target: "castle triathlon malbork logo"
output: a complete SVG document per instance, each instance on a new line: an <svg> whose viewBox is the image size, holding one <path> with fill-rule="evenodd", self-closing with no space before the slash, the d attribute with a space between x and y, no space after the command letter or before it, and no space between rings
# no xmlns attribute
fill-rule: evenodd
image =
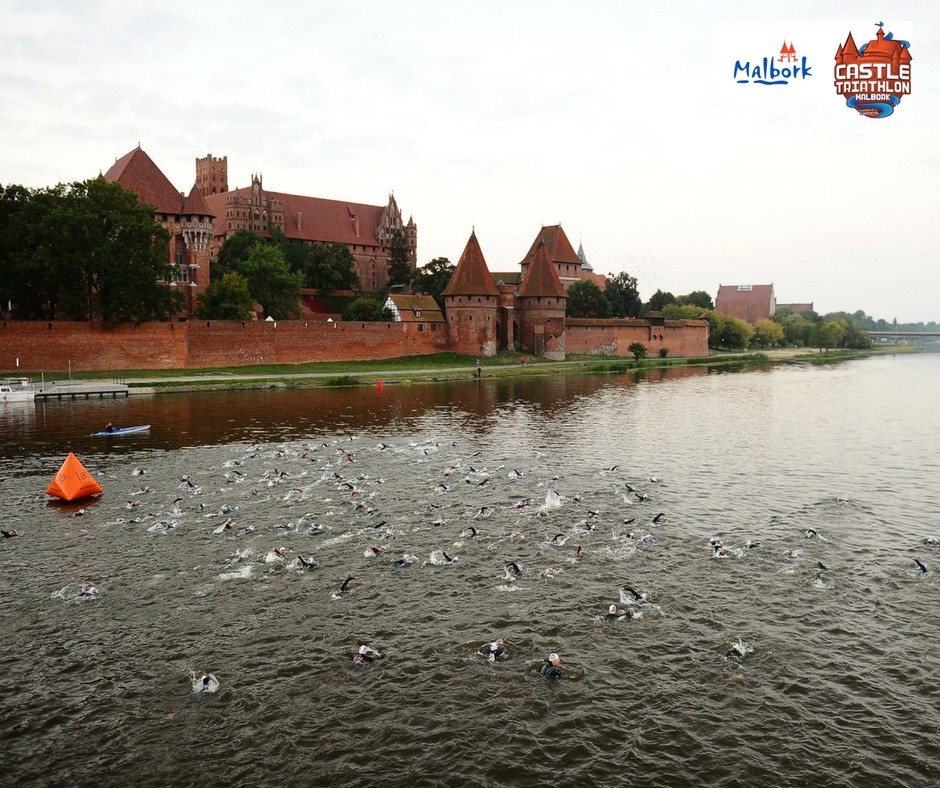
<svg viewBox="0 0 940 788"><path fill-rule="evenodd" d="M865 117L874 118L883 118L891 116L904 95L911 93L911 59L909 42L895 39L891 31L886 34L880 21L876 37L858 49L850 32L844 45L840 45L835 57L834 75L836 92L846 97L846 105Z"/></svg>

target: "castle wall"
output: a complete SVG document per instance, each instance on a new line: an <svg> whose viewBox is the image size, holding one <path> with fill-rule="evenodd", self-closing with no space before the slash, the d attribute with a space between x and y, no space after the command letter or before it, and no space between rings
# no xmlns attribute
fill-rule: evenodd
<svg viewBox="0 0 940 788"><path fill-rule="evenodd" d="M0 322L0 345L3 349L0 367L13 370L18 357L20 372L64 371L71 365L72 372L136 369L176 369L263 364L291 364L321 361L368 360L448 351L447 334L444 325L417 323L359 323L308 321L250 322L197 321L108 326L98 324L63 322Z"/></svg>
<svg viewBox="0 0 940 788"><path fill-rule="evenodd" d="M695 357L708 356L709 323L701 320L662 321L660 326L645 320L617 319L602 320L570 318L566 320L565 344L567 354L583 354L621 356L632 356L627 347L637 340L645 345L649 356L657 356L661 348L667 348L670 356Z"/></svg>

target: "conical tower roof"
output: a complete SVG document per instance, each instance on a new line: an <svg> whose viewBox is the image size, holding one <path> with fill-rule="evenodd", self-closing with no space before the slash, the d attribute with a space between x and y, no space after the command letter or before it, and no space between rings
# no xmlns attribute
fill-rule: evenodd
<svg viewBox="0 0 940 788"><path fill-rule="evenodd" d="M213 216L212 212L208 207L203 197L200 189L194 184L187 198L182 211L182 215L191 216L189 215L202 216Z"/></svg>
<svg viewBox="0 0 940 788"><path fill-rule="evenodd" d="M447 286L441 295L445 296L466 295L476 295L499 296L499 292L490 274L474 231L471 235Z"/></svg>
<svg viewBox="0 0 940 788"><path fill-rule="evenodd" d="M554 297L567 298L568 296L561 282L555 267L550 259L546 243L540 242L529 265L524 279L518 290L519 297Z"/></svg>

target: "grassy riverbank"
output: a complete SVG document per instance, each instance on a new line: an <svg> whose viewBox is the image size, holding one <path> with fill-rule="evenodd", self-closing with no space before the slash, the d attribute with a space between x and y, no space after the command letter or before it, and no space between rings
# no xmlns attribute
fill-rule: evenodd
<svg viewBox="0 0 940 788"><path fill-rule="evenodd" d="M172 392L299 387L343 387L376 384L380 379L385 385L472 379L477 377L477 358L453 353L440 353L426 356L413 356L382 360L314 363L295 365L267 365L189 370L139 370L96 372L72 371L72 377L89 381L121 379L132 389L157 392ZM869 351L823 351L800 349L782 349L745 353L718 352L699 358L651 358L636 363L632 358L592 356L570 356L563 361L551 361L516 352L501 352L496 357L479 358L482 378L533 376L576 373L612 374L690 366L765 366L777 363L828 363L886 352L912 352L913 348L879 349ZM66 375L46 373L47 380Z"/></svg>

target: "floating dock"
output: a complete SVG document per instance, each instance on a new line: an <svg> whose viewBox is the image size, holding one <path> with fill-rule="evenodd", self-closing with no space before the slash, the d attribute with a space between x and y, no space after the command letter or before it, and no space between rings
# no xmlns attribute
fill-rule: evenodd
<svg viewBox="0 0 940 788"><path fill-rule="evenodd" d="M47 381L37 384L34 380L36 401L52 399L83 399L128 397L128 388L126 384L113 381L90 382L75 379Z"/></svg>

